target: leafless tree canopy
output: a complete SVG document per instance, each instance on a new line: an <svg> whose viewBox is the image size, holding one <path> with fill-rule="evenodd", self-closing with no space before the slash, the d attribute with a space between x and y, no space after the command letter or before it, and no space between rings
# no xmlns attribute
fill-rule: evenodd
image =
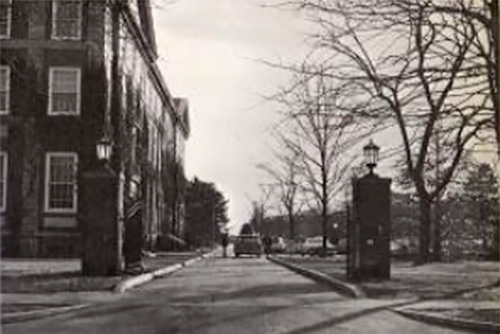
<svg viewBox="0 0 500 334"><path fill-rule="evenodd" d="M286 4L304 12L318 25L318 31L313 37L314 51L304 65L289 68L302 75L301 84L292 84L287 93L292 99L290 110L304 104L300 101L307 101L313 111L316 105L329 106L345 114L331 128L342 129L348 121L363 121L365 128L381 129L394 125L399 131L406 169L420 200L420 255L423 262L429 259L430 243L431 205L446 189L467 148L474 143L493 139L498 123L498 78L497 74L498 54L498 1L446 0L292 0ZM310 129L300 143L321 147L321 133L336 143L337 134L345 135L341 129L333 135L324 132L322 125L315 130ZM300 107L291 116L297 122L297 131L314 124L318 117L307 120L307 111ZM315 96L303 88L328 79L328 88ZM338 155L322 155L326 167L338 164ZM325 91L330 96L335 92L335 102L325 101ZM438 156L431 157L431 153L438 146ZM307 172L312 175L313 163ZM330 181L337 180L333 172Z"/></svg>
<svg viewBox="0 0 500 334"><path fill-rule="evenodd" d="M286 175L293 178L293 187L287 186L288 194L294 196L287 199L295 200L297 190L310 205L320 213L324 240L324 249L326 245L326 231L334 200L341 190L348 175L348 171L353 160L353 156L347 153L349 148L356 144L358 139L356 132L362 124L355 121L355 116L343 110L344 97L341 93L343 88L336 87L333 80L327 76L309 74L322 72L322 68L305 67L295 77L292 90L285 90L275 98L281 103L282 109L283 121L278 128L279 132L278 139L281 154L280 161L287 163L288 167Z"/></svg>
<svg viewBox="0 0 500 334"><path fill-rule="evenodd" d="M300 182L300 170L298 160L298 155L294 152L288 152L282 145L274 153L274 161L270 164L261 164L257 166L271 177L275 190L275 195L277 198L279 212L285 211L286 216L289 224L289 235L290 239L295 239L295 218L300 212L304 202L300 196L301 185ZM280 144L286 141L284 134L276 133L276 141Z"/></svg>

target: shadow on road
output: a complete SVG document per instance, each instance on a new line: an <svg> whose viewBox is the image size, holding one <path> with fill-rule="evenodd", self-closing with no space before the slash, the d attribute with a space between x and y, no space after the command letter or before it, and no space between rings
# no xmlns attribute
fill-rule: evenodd
<svg viewBox="0 0 500 334"><path fill-rule="evenodd" d="M214 302L229 301L237 299L259 298L263 297L267 298L280 297L286 297L292 295L300 295L315 294L328 291L330 290L318 288L318 286L311 284L307 282L303 283L293 283L285 284L278 282L279 283L268 284L249 287L244 289L234 290L230 290L222 292L216 291L212 292L208 291L206 293L193 296L181 296L171 299L172 303L181 302L190 303L206 301ZM340 296L336 298L329 299L331 302L337 300L344 300L346 299Z"/></svg>
<svg viewBox="0 0 500 334"><path fill-rule="evenodd" d="M359 311L346 314L332 319L307 326L290 331L284 334L303 334L312 333L317 331L326 329L339 324L344 323L383 311L388 310L395 307L410 305L415 303L415 301L405 301L403 302L397 303L370 308Z"/></svg>

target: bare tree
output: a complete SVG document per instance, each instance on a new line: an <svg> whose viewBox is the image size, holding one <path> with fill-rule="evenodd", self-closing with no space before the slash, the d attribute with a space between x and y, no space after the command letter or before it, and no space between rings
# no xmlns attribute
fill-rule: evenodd
<svg viewBox="0 0 500 334"><path fill-rule="evenodd" d="M327 237L327 226L333 200L342 188L343 181L347 175L347 171L353 159L346 153L354 142L352 129L355 125L354 116L344 113L339 107L341 98L338 90L333 89L330 85L330 80L323 76L311 77L306 73L311 71L311 68L304 68L304 72L296 77L295 89L291 92L287 91L278 99L284 106L284 111L285 120L282 125L284 134L281 138L284 151L291 152L291 156L302 180L301 188L314 204L320 213L321 219L323 239L323 255L326 251ZM321 71L321 67L316 70Z"/></svg>
<svg viewBox="0 0 500 334"><path fill-rule="evenodd" d="M462 20L462 24L467 26L471 34L472 40L471 46L469 52L471 56L465 61L465 65L468 70L476 72L475 76L479 75L487 77L488 85L488 93L490 96L494 112L494 121L498 154L500 158L500 137L499 80L498 63L500 56L500 46L498 40L499 31L498 8L498 0L492 0L470 1L462 0L455 0L445 2L439 1L430 2L426 10L458 17ZM460 27L455 26L456 33L461 33Z"/></svg>
<svg viewBox="0 0 500 334"><path fill-rule="evenodd" d="M258 168L266 172L272 179L275 186L275 193L279 204L279 208L283 208L286 213L289 226L289 238L293 240L295 237L295 221L304 203L300 198L300 173L297 152L287 150L286 146L282 145L286 140L283 134L277 133L276 138L280 150L274 152L274 158L273 162L266 164L259 164Z"/></svg>
<svg viewBox="0 0 500 334"><path fill-rule="evenodd" d="M255 230L264 235L269 236L269 227L267 217L267 212L269 208L269 204L274 192L275 188L275 184L260 184L260 196L258 200L251 201L252 211L251 224Z"/></svg>
<svg viewBox="0 0 500 334"><path fill-rule="evenodd" d="M298 0L291 2L312 16L320 29L315 38L316 55L312 61L321 63L325 68L319 72L307 72L312 76L321 76L330 78L351 98L342 105L342 109L348 110L354 115L363 117L368 122L387 125L392 123L399 130L407 170L420 201L420 262L430 261L431 204L444 191L460 161L465 149L474 141L491 133L495 111L492 99L490 80L486 72L484 61L478 63L472 49L477 41L475 25L467 24L467 17L459 15L458 4L466 6L468 1L450 1L445 3L455 10L437 11L433 1L418 1L370 0L350 1ZM431 174L436 175L435 171L429 168L429 154L433 137L439 124L440 148L439 179L432 183L428 181Z"/></svg>

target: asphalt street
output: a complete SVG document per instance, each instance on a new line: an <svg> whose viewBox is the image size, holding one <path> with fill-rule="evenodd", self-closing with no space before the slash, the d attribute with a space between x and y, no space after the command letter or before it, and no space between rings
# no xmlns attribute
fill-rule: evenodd
<svg viewBox="0 0 500 334"><path fill-rule="evenodd" d="M262 258L223 258L217 257L200 261L169 276L151 282L110 301L85 309L48 318L3 326L2 332L6 334L47 333L53 334L60 333L113 333L161 334L182 333L225 334L248 333L264 334L269 333L297 334L316 333L353 333L444 334L461 332L425 324L404 318L390 311L391 306L402 302L402 300L385 300L351 299L342 296L297 274L291 272Z"/></svg>

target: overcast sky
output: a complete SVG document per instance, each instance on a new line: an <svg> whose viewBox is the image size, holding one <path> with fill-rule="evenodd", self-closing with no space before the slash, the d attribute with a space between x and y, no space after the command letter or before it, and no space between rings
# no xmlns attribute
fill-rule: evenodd
<svg viewBox="0 0 500 334"><path fill-rule="evenodd" d="M263 96L271 94L288 81L288 73L259 63L259 59L274 61L290 61L302 59L308 49L304 42L307 24L295 13L277 8L264 8L261 0L179 0L171 4L154 9L154 17L160 58L158 62L169 88L174 96L188 97L190 105L190 117L192 132L186 146L186 172L189 179L196 175L204 181L214 182L229 200L229 216L232 224L241 225L251 217L251 199L258 199L262 173L257 170L255 165L264 161L269 154L268 145L269 130L275 119L275 106L265 102Z"/></svg>
<svg viewBox="0 0 500 334"><path fill-rule="evenodd" d="M277 106L265 101L263 97L274 93L289 81L289 73L262 64L258 59L274 62L297 62L303 60L310 48L305 42L307 34L312 32L313 26L293 11L262 6L279 0L154 0L161 6L154 9L154 17L160 57L158 63L173 95L188 98L190 105L190 117L192 132L186 146L186 172L189 179L196 175L202 180L215 183L229 200L229 217L233 225L240 226L251 218L251 201L262 199L259 184L269 182L263 179L263 173L256 168L257 164L269 160L270 129L277 119L276 110ZM382 154L392 145L397 145L399 138L397 131L375 138L378 144L382 146ZM380 162L379 171L381 175L388 176L395 170L388 161ZM479 159L490 162L494 155L488 153Z"/></svg>

